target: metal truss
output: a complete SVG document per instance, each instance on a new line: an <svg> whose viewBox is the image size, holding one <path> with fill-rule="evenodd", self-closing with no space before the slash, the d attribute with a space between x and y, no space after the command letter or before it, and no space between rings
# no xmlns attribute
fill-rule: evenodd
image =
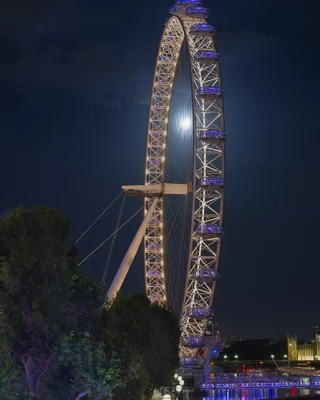
<svg viewBox="0 0 320 400"><path fill-rule="evenodd" d="M187 39L191 70L193 99L193 113L194 163L192 232L190 233L189 264L183 315L181 319L182 333L183 338L203 336L209 318L216 284L221 238L223 231L222 226L224 186L224 154L225 142L223 108L223 97L219 67L219 56L216 52L213 34L215 29L205 23L209 11L200 7L190 7L196 3L190 0L178 0L176 5L171 8L172 17L166 22L159 49L155 71L151 98L147 141L145 185L165 183L164 175L166 156L166 145L171 102L174 81L183 41ZM165 274L163 239L163 201L160 200L145 234L145 273L146 291L151 302L166 303ZM197 348L181 345L181 356L188 357L196 355ZM151 203L151 198L145 198L145 214ZM196 4L201 4L200 0Z"/></svg>
<svg viewBox="0 0 320 400"><path fill-rule="evenodd" d="M300 376L284 376L272 373L259 373L248 374L231 374L214 374L216 376L200 386L205 390L224 389L256 388L288 388L292 387L299 388L320 388L320 382L319 378L312 378Z"/></svg>

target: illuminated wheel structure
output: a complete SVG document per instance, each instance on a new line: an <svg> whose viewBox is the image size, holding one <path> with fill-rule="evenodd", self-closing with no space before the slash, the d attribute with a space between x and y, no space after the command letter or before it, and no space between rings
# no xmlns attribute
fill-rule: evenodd
<svg viewBox="0 0 320 400"><path fill-rule="evenodd" d="M193 157L192 208L188 272L183 310L181 318L182 337L181 342L181 366L195 363L197 351L203 345L205 332L208 320L212 315L212 305L217 278L219 277L218 266L222 234L223 204L225 181L225 143L223 101L224 93L221 87L219 63L220 57L216 50L214 35L217 30L206 22L210 12L203 5L202 0L177 0L170 10L171 17L166 21L157 58L150 105L147 145L145 180L146 185L165 183L166 146L173 86L182 45L186 39L189 57L192 92L193 126ZM164 215L163 200L161 197L145 234L145 275L146 291L151 302L166 303L165 265L163 237ZM145 214L153 199L145 197Z"/></svg>

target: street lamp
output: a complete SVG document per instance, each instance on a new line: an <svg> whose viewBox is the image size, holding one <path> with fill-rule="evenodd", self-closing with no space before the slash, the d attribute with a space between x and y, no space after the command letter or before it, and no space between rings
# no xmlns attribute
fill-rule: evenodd
<svg viewBox="0 0 320 400"><path fill-rule="evenodd" d="M285 360L286 358L287 360L288 356L286 354L283 356Z"/></svg>
<svg viewBox="0 0 320 400"><path fill-rule="evenodd" d="M180 380L179 383L182 387L184 384L184 380Z"/></svg>
<svg viewBox="0 0 320 400"><path fill-rule="evenodd" d="M223 356L224 360L227 360L227 357L229 356L225 355Z"/></svg>
<svg viewBox="0 0 320 400"><path fill-rule="evenodd" d="M317 362L318 359L318 355L315 355L314 358Z"/></svg>
<svg viewBox="0 0 320 400"><path fill-rule="evenodd" d="M272 353L270 356L272 360L278 369L278 366L275 360L275 357Z"/></svg>
<svg viewBox="0 0 320 400"><path fill-rule="evenodd" d="M181 375L180 377L179 375L177 379L179 380L177 381L179 381L183 380L182 379Z"/></svg>
<svg viewBox="0 0 320 400"><path fill-rule="evenodd" d="M170 394L166 394L163 396L163 400L171 400L171 395Z"/></svg>
<svg viewBox="0 0 320 400"><path fill-rule="evenodd" d="M177 379L178 378L178 374L176 372L174 375L174 379Z"/></svg>
<svg viewBox="0 0 320 400"><path fill-rule="evenodd" d="M238 360L238 357L240 356L236 355L234 356L235 360Z"/></svg>
<svg viewBox="0 0 320 400"><path fill-rule="evenodd" d="M179 394L182 390L182 386L181 385L177 385L176 388L177 393Z"/></svg>

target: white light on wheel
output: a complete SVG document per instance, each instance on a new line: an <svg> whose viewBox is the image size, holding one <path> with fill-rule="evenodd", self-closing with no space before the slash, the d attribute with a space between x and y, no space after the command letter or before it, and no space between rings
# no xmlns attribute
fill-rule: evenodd
<svg viewBox="0 0 320 400"><path fill-rule="evenodd" d="M185 130L185 131L189 129L191 125L191 119L189 117L185 117L181 119L180 123L180 127L184 130Z"/></svg>

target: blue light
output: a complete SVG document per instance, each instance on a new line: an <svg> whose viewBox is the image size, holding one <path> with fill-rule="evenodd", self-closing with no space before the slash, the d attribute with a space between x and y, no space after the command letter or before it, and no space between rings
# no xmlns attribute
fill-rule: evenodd
<svg viewBox="0 0 320 400"><path fill-rule="evenodd" d="M206 131L200 131L199 136L199 137L201 140L212 139L220 139L225 140L226 138L226 136L224 132L215 130L210 130Z"/></svg>
<svg viewBox="0 0 320 400"><path fill-rule="evenodd" d="M147 251L160 251L160 245L158 244L151 244L146 247Z"/></svg>
<svg viewBox="0 0 320 400"><path fill-rule="evenodd" d="M203 5L203 1L201 0L176 0L176 4L187 5L198 5L202 6Z"/></svg>
<svg viewBox="0 0 320 400"><path fill-rule="evenodd" d="M186 11L188 15L189 14L205 15L208 16L209 14L209 10L205 8L201 7L188 7Z"/></svg>
<svg viewBox="0 0 320 400"><path fill-rule="evenodd" d="M157 159L150 159L152 160L148 160L148 164L151 165L155 165L157 166L161 164L162 162L161 160Z"/></svg>
<svg viewBox="0 0 320 400"><path fill-rule="evenodd" d="M210 51L201 50L196 53L196 58L199 60L211 60L217 62L221 61L220 60L220 54L216 52Z"/></svg>
<svg viewBox="0 0 320 400"><path fill-rule="evenodd" d="M210 308L202 307L190 307L187 311L187 313L189 317L197 319L198 318L202 319L203 318L207 318L211 316L212 314L212 312Z"/></svg>
<svg viewBox="0 0 320 400"><path fill-rule="evenodd" d="M191 272L191 276L193 279L202 280L210 280L217 279L220 277L220 273L216 270L208 269L202 269L204 270L198 269L200 270L195 270Z"/></svg>
<svg viewBox="0 0 320 400"><path fill-rule="evenodd" d="M216 32L216 28L214 26L206 24L196 24L191 27L190 33L214 33Z"/></svg>
<svg viewBox="0 0 320 400"><path fill-rule="evenodd" d="M204 346L205 342L204 337L182 337L182 345L188 347L197 348L203 346Z"/></svg>
<svg viewBox="0 0 320 400"><path fill-rule="evenodd" d="M274 375L273 373L233 374L225 373L221 374L217 373L213 379L211 379L202 385L202 388L206 390L221 389L225 389L258 388L269 388L269 398L273 398L275 394L274 389L277 388L300 388L305 387L320 388L320 384L318 380L311 378L307 380L300 376L290 376Z"/></svg>
<svg viewBox="0 0 320 400"><path fill-rule="evenodd" d="M199 361L197 357L181 357L180 360L180 364L183 365L198 365L199 363Z"/></svg>
<svg viewBox="0 0 320 400"><path fill-rule="evenodd" d="M224 234L224 230L222 226L216 225L201 225L203 226L198 226L196 229L196 233L200 234L201 235L222 235Z"/></svg>
<svg viewBox="0 0 320 400"><path fill-rule="evenodd" d="M209 96L224 97L224 92L221 88L211 87L201 87L203 88L199 88L197 92L197 95L202 96Z"/></svg>
<svg viewBox="0 0 320 400"><path fill-rule="evenodd" d="M222 178L213 177L215 178L206 177L204 177L200 179L200 184L203 186L212 186L225 187L225 180Z"/></svg>
<svg viewBox="0 0 320 400"><path fill-rule="evenodd" d="M162 132L151 132L151 135L156 138L160 138L164 136L164 133Z"/></svg>
<svg viewBox="0 0 320 400"><path fill-rule="evenodd" d="M159 271L155 270L151 270L147 272L147 277L152 278L162 277L162 273Z"/></svg>

